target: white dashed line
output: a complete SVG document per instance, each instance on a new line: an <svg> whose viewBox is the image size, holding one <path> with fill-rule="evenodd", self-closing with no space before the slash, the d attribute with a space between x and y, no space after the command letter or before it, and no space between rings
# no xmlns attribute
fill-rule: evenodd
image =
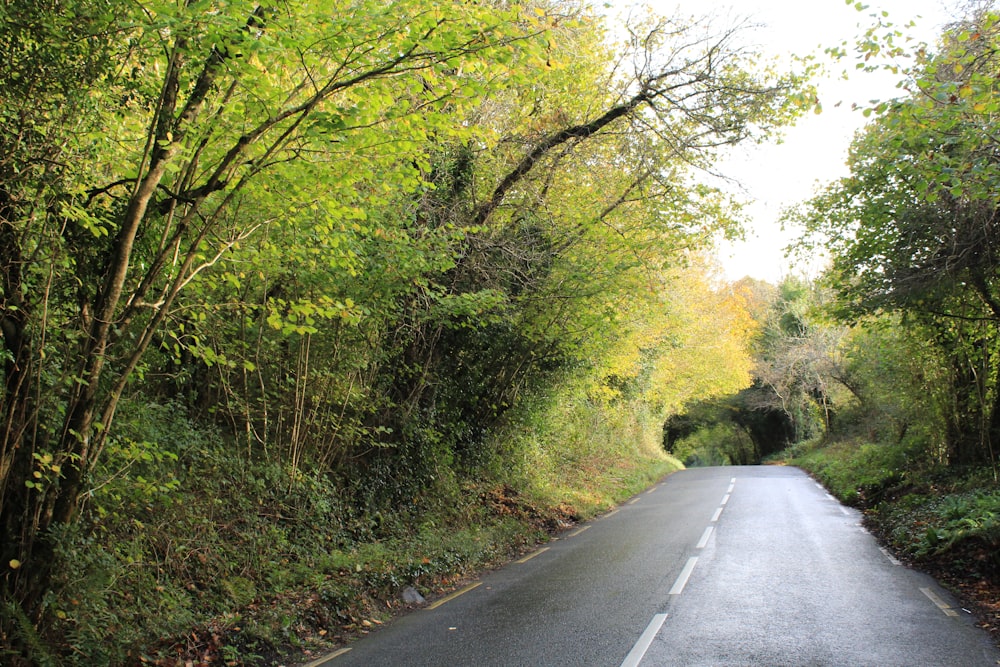
<svg viewBox="0 0 1000 667"><path fill-rule="evenodd" d="M699 557L689 558L674 584L668 593L670 595L677 595L681 594L697 563Z"/></svg>
<svg viewBox="0 0 1000 667"><path fill-rule="evenodd" d="M656 635L667 617L667 614L657 614L652 619L641 636L625 659L621 664L621 667L637 667L641 661Z"/></svg>
<svg viewBox="0 0 1000 667"><path fill-rule="evenodd" d="M726 494L723 498L720 504L724 506L725 505L727 504L730 498L730 494Z"/></svg>
<svg viewBox="0 0 1000 667"><path fill-rule="evenodd" d="M701 538L695 547L698 549L703 549L707 544L710 538L713 531L713 527L709 526L705 530Z"/></svg>
<svg viewBox="0 0 1000 667"><path fill-rule="evenodd" d="M718 508L717 508L712 518L711 517L711 522L717 522L719 519L724 508L720 507Z"/></svg>

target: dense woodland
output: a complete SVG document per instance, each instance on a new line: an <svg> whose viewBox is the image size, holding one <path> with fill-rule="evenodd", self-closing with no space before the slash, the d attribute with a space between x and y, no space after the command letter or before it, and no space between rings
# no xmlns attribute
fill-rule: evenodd
<svg viewBox="0 0 1000 667"><path fill-rule="evenodd" d="M619 23L578 2L487 3L194 0L2 0L0 9L0 299L4 383L0 409L0 657L16 664L265 664L333 644L394 614L402 588L432 592L612 503L682 464L757 463L791 451L865 501L933 474L966 475L961 493L980 509L974 532L943 524L923 551L996 534L996 443L1000 444L1000 378L996 128L999 27L988 5L971 8L934 46L914 45L882 15L856 45L831 48L832 57L898 73L901 97L864 110L872 122L854 144L850 174L789 215L807 229L798 250L829 253L831 269L819 279L725 284L711 258L713 242L740 232L740 203L716 176L717 161L731 145L767 140L816 104L809 62L769 64L741 24L635 12Z"/></svg>

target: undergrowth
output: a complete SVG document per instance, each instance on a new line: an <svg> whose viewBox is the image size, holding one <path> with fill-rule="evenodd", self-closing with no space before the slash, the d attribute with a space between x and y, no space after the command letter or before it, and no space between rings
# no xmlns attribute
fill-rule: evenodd
<svg viewBox="0 0 1000 667"><path fill-rule="evenodd" d="M374 507L358 501L351 484L317 471L246 458L219 432L187 419L175 405L132 405L123 409L121 433L95 474L82 521L56 534L56 580L45 601L46 622L39 629L22 618L36 664L80 665L275 665L308 659L373 629L407 607L400 594L409 587L429 598L448 590L482 569L499 565L574 523L592 517L680 466L659 449L658 422L639 405L618 405L562 398L534 405L497 438L491 462L474 470L443 469L434 482L402 505ZM7 605L3 613L16 614L16 605Z"/></svg>

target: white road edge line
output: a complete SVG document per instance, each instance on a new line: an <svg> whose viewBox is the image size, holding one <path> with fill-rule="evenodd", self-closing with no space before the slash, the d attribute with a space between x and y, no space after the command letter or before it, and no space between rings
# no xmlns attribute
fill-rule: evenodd
<svg viewBox="0 0 1000 667"><path fill-rule="evenodd" d="M723 498L720 504L722 505L726 505L731 497L730 494L726 494Z"/></svg>
<svg viewBox="0 0 1000 667"><path fill-rule="evenodd" d="M732 483L728 486L727 493L732 493L736 484Z"/></svg>
<svg viewBox="0 0 1000 667"><path fill-rule="evenodd" d="M932 590L929 588L919 588L945 615L952 617L958 616L958 612L953 609Z"/></svg>
<svg viewBox="0 0 1000 667"><path fill-rule="evenodd" d="M656 614L647 626L645 630L624 660L621 664L621 667L637 667L657 634L662 626L668 615L664 613L662 614Z"/></svg>
<svg viewBox="0 0 1000 667"><path fill-rule="evenodd" d="M717 508L711 519L711 522L717 522L720 517L723 510L723 509L724 508L721 507Z"/></svg>
<svg viewBox="0 0 1000 667"><path fill-rule="evenodd" d="M735 484L736 480L735 476L734 478L733 476L730 481L731 484Z"/></svg>
<svg viewBox="0 0 1000 667"><path fill-rule="evenodd" d="M701 538L695 547L698 549L703 549L707 544L710 538L713 531L713 527L709 525L705 530Z"/></svg>
<svg viewBox="0 0 1000 667"><path fill-rule="evenodd" d="M698 560L698 557L691 557L688 560L668 594L671 595L678 595L682 593L684 588L690 577Z"/></svg>

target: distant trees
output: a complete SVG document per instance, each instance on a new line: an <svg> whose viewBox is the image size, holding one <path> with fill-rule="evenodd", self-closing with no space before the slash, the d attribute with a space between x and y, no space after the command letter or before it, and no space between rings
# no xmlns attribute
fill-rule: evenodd
<svg viewBox="0 0 1000 667"><path fill-rule="evenodd" d="M733 226L721 194L692 183L690 167L708 165L717 147L765 136L809 101L800 78L760 68L728 32L657 18L631 25L622 50L613 52L596 16L573 4L444 4L419 0L350 3L72 0L43 3L13 0L0 8L0 289L4 374L0 444L0 556L3 592L35 622L42 618L52 550L50 527L78 521L101 457L122 455L114 418L122 402L168 398L226 426L238 450L295 470L315 465L358 491L360 502L393 502L430 483L441 469L473 461L485 433L526 393L551 380L558 369L592 362L604 344L627 337L634 311L653 309L674 282L667 269Z"/></svg>
<svg viewBox="0 0 1000 667"><path fill-rule="evenodd" d="M842 354L846 328L826 321L822 312L826 298L821 287L802 278L788 277L777 286L747 278L735 284L734 291L742 295L750 323L747 354L750 362L748 383L731 394L689 404L668 419L665 425L665 444L669 450L694 462L716 464L753 464L793 444L820 437L828 431L837 412L847 404Z"/></svg>

